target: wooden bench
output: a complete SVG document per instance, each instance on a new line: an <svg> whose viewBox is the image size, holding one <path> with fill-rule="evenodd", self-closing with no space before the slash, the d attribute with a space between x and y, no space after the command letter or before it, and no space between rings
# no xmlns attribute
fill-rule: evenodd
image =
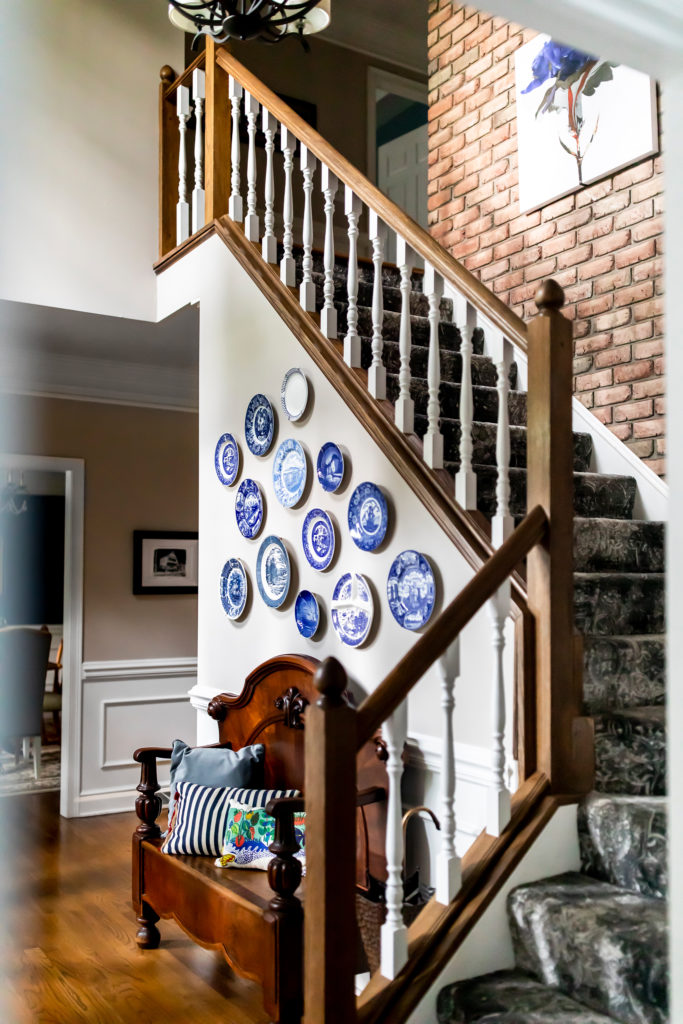
<svg viewBox="0 0 683 1024"><path fill-rule="evenodd" d="M285 1024L299 1020L302 1012L302 973L304 881L301 885L301 863L292 856L298 847L294 838L293 813L306 802L296 798L271 801L267 810L276 817L275 841L270 849L277 853L268 871L217 869L212 857L161 854L161 832L156 820L161 810L155 759L171 757L171 749L141 748L133 756L142 766L136 810L140 822L133 836L133 905L138 921L137 944L142 948L156 948L160 941L158 918L173 918L198 944L221 951L236 973L261 983L265 1010L274 1022ZM264 788L296 788L303 791L305 708L319 696L314 683L317 660L299 655L283 655L265 662L250 674L239 697L221 693L209 703L208 714L219 723L219 745L236 749L258 742L265 744ZM359 891L369 887L372 878L385 880L384 837L386 818L386 749L379 734L358 753L357 880Z"/></svg>

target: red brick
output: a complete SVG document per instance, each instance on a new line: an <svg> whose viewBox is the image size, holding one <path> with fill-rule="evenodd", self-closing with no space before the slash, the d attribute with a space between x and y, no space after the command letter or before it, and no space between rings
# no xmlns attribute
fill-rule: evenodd
<svg viewBox="0 0 683 1024"><path fill-rule="evenodd" d="M631 436L632 430L632 425L629 423L622 423L624 424L612 425L610 427L611 432L621 440L625 440Z"/></svg>
<svg viewBox="0 0 683 1024"><path fill-rule="evenodd" d="M629 268L625 268L596 278L594 284L595 295L606 293L629 284L631 277L631 272Z"/></svg>
<svg viewBox="0 0 683 1024"><path fill-rule="evenodd" d="M502 242L494 247L494 258L496 259L512 255L521 251L524 246L524 240L521 234ZM509 231L509 226L505 224L505 230ZM496 230L504 230L502 226Z"/></svg>
<svg viewBox="0 0 683 1024"><path fill-rule="evenodd" d="M638 359L663 355L664 351L664 342L663 338L659 337L652 340L639 343L634 346L634 357Z"/></svg>
<svg viewBox="0 0 683 1024"><path fill-rule="evenodd" d="M592 408L594 403L593 400L593 394L588 392L577 395L578 400L587 408Z"/></svg>
<svg viewBox="0 0 683 1024"><path fill-rule="evenodd" d="M453 96L446 96L433 105L429 109L429 117L430 121L437 120L442 114L451 109L453 105Z"/></svg>
<svg viewBox="0 0 683 1024"><path fill-rule="evenodd" d="M665 420L660 418L654 418L633 423L633 433L634 437L652 437L664 433Z"/></svg>
<svg viewBox="0 0 683 1024"><path fill-rule="evenodd" d="M647 160L632 167L628 168L615 176L613 183L615 190L625 188L638 183L652 176L653 170L653 165L652 160Z"/></svg>
<svg viewBox="0 0 683 1024"><path fill-rule="evenodd" d="M633 386L633 398L653 397L665 394L666 390L666 382L664 377L659 376L651 379L637 382Z"/></svg>
<svg viewBox="0 0 683 1024"><path fill-rule="evenodd" d="M611 424L612 420L613 410L611 406L607 407L594 408L593 413L604 425Z"/></svg>
<svg viewBox="0 0 683 1024"><path fill-rule="evenodd" d="M600 390L600 403L605 405L623 402L630 397L630 388L624 385L607 389Z"/></svg>
<svg viewBox="0 0 683 1024"><path fill-rule="evenodd" d="M622 346L609 348L605 351L597 353L594 358L595 368L600 368L608 366L613 366L631 361L631 349L629 345Z"/></svg>
<svg viewBox="0 0 683 1024"><path fill-rule="evenodd" d="M642 379L650 376L653 368L651 360L641 360L626 365L614 367L614 379L615 383L624 383Z"/></svg>
<svg viewBox="0 0 683 1024"><path fill-rule="evenodd" d="M631 190L631 202L638 203L646 199L650 198L663 192L664 186L662 178L656 176L638 185L634 186Z"/></svg>
<svg viewBox="0 0 683 1024"><path fill-rule="evenodd" d="M587 223L592 217L590 209L578 209L556 220L558 232L562 232L575 229Z"/></svg>
<svg viewBox="0 0 683 1024"><path fill-rule="evenodd" d="M658 415L662 414L666 412L666 398L664 397L655 398L654 407L655 411Z"/></svg>
<svg viewBox="0 0 683 1024"><path fill-rule="evenodd" d="M575 200L573 194L544 207L541 212L543 221L550 220L568 213L574 209Z"/></svg>
<svg viewBox="0 0 683 1024"><path fill-rule="evenodd" d="M617 213L629 205L629 196L628 192L617 192L608 195L592 204L592 212L594 219Z"/></svg>
<svg viewBox="0 0 683 1024"><path fill-rule="evenodd" d="M642 459L645 459L653 454L654 444L652 440L629 441L627 444L628 446L635 455Z"/></svg>
<svg viewBox="0 0 683 1024"><path fill-rule="evenodd" d="M586 262L591 256L591 245L583 245L571 249L558 256L558 268L562 269Z"/></svg>
<svg viewBox="0 0 683 1024"><path fill-rule="evenodd" d="M623 249L630 243L631 235L627 229L614 233L607 237L596 240L593 244L593 252L596 257Z"/></svg>
<svg viewBox="0 0 683 1024"><path fill-rule="evenodd" d="M439 10L428 18L428 30L431 32L436 29L449 19L450 12L454 9L449 5L445 5ZM461 8L456 15L451 18L456 24L460 21L464 20L464 9Z"/></svg>
<svg viewBox="0 0 683 1024"><path fill-rule="evenodd" d="M630 318L630 310L622 308L596 317L594 324L597 331L603 331L611 330L616 327L622 326L628 322Z"/></svg>
<svg viewBox="0 0 683 1024"><path fill-rule="evenodd" d="M555 223L544 223L533 229L527 231L525 240L527 245L535 245L551 238L557 231Z"/></svg>
<svg viewBox="0 0 683 1024"><path fill-rule="evenodd" d="M646 281L638 284L623 288L616 291L614 297L615 305L619 306L624 305L632 305L636 303L641 303L643 300L652 298L654 291L654 285L652 281ZM640 319L636 316L636 320ZM639 318L644 320L644 317Z"/></svg>
<svg viewBox="0 0 683 1024"><path fill-rule="evenodd" d="M581 228L578 232L578 238L580 242L587 242L602 237L611 233L613 229L613 217L604 217L599 220L595 220Z"/></svg>
<svg viewBox="0 0 683 1024"><path fill-rule="evenodd" d="M579 268L579 279L593 279L612 270L614 266L615 258L611 254L597 259L591 260Z"/></svg>
<svg viewBox="0 0 683 1024"><path fill-rule="evenodd" d="M651 323L646 322L638 324L632 325L618 329L613 332L614 345L624 344L630 342L642 341L651 337L653 333L653 327Z"/></svg>
<svg viewBox="0 0 683 1024"><path fill-rule="evenodd" d="M606 294L578 303L578 315L581 317L589 317L604 313L613 308L613 296L610 294Z"/></svg>
<svg viewBox="0 0 683 1024"><path fill-rule="evenodd" d="M577 208L591 205L605 196L609 194L612 190L612 184L610 180L606 179L599 183L588 187L577 193L576 200Z"/></svg>
<svg viewBox="0 0 683 1024"><path fill-rule="evenodd" d="M615 410L615 419L617 422L625 420L634 420L641 419L652 416L653 410L653 403L651 399L646 399L635 402L632 402L619 406Z"/></svg>
<svg viewBox="0 0 683 1024"><path fill-rule="evenodd" d="M470 270L479 270L481 267L489 265L491 261L491 250L479 250L465 259L465 266Z"/></svg>
<svg viewBox="0 0 683 1024"><path fill-rule="evenodd" d="M637 204L631 204L617 216L614 219L614 225L616 229L624 228L653 217L653 203L651 199Z"/></svg>
<svg viewBox="0 0 683 1024"><path fill-rule="evenodd" d="M519 287L523 282L523 270L518 270L503 275L494 282L494 291L498 292Z"/></svg>
<svg viewBox="0 0 683 1024"><path fill-rule="evenodd" d="M576 386L578 391L587 391L613 384L613 373L612 369L605 369L601 371L585 374L578 378Z"/></svg>
<svg viewBox="0 0 683 1024"><path fill-rule="evenodd" d="M495 262L490 262L490 252L488 258L488 265L482 268L479 276L482 281L487 282L506 274L509 268L509 260L503 260Z"/></svg>
<svg viewBox="0 0 683 1024"><path fill-rule="evenodd" d="M553 258L538 262L526 268L525 273L525 281L535 281L539 279L553 275L556 269L556 259Z"/></svg>
<svg viewBox="0 0 683 1024"><path fill-rule="evenodd" d="M478 12L467 18L467 20L463 20L463 11L456 9L453 17L442 24L439 29L439 35L450 35L453 42L463 39L476 29L480 16Z"/></svg>
<svg viewBox="0 0 683 1024"><path fill-rule="evenodd" d="M511 265L513 269L520 267L525 267L539 260L541 256L540 246L522 248L520 252L513 255L511 261Z"/></svg>
<svg viewBox="0 0 683 1024"><path fill-rule="evenodd" d="M616 266L621 268L635 263L642 260L646 260L652 258L655 254L655 244L653 240L649 240L632 246L616 254L615 258Z"/></svg>
<svg viewBox="0 0 683 1024"><path fill-rule="evenodd" d="M633 307L633 317L635 322L640 322L647 319L661 315L663 312L663 301L660 297L642 302L638 302Z"/></svg>
<svg viewBox="0 0 683 1024"><path fill-rule="evenodd" d="M632 237L635 242L639 242L657 235L661 235L664 229L663 218L658 216L635 226L632 231Z"/></svg>

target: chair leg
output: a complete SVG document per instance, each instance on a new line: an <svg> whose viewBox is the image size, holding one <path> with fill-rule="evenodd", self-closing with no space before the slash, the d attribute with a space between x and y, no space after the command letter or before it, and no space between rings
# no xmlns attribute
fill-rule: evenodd
<svg viewBox="0 0 683 1024"><path fill-rule="evenodd" d="M24 760L29 759L30 755L30 737L27 736L22 738L22 755Z"/></svg>
<svg viewBox="0 0 683 1024"><path fill-rule="evenodd" d="M34 772L34 776L35 780L39 780L41 767L41 736L33 737L33 750Z"/></svg>

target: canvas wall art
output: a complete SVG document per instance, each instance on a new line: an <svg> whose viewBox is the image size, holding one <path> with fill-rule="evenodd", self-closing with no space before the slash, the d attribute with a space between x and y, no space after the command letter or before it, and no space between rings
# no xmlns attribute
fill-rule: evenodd
<svg viewBox="0 0 683 1024"><path fill-rule="evenodd" d="M659 151L655 83L644 74L610 61L603 60L552 40L549 36L540 35L520 48L515 54L520 213L533 210Z"/></svg>

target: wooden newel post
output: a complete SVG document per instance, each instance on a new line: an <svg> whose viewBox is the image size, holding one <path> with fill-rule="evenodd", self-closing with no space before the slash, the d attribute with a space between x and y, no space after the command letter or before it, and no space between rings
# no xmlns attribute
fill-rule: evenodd
<svg viewBox="0 0 683 1024"><path fill-rule="evenodd" d="M216 44L211 37L207 35L205 64L206 84L205 132L205 222L210 223L213 219L228 214L230 191L230 146L231 128L229 88L229 75L216 61Z"/></svg>
<svg viewBox="0 0 683 1024"><path fill-rule="evenodd" d="M304 918L304 1024L351 1024L356 1018L354 980L356 955L355 884L356 819L356 765L357 731L356 714L343 697L347 684L346 672L335 658L328 658L318 668L314 683L322 696L306 710L305 745L305 783L307 854L306 896Z"/></svg>
<svg viewBox="0 0 683 1024"><path fill-rule="evenodd" d="M593 773L592 719L582 717L582 680L574 671L573 560L573 451L571 398L573 344L571 323L560 312L565 296L560 286L551 279L541 283L534 297L540 313L528 326L527 507L543 506L550 526L545 542L536 546L528 556L528 606L535 619L537 769L548 775L553 793L583 793L591 789Z"/></svg>
<svg viewBox="0 0 683 1024"><path fill-rule="evenodd" d="M178 168L179 136L174 94L167 95L167 90L176 78L174 70L168 65L164 65L160 71L159 100L159 258L161 258L176 245L176 205L178 186Z"/></svg>

